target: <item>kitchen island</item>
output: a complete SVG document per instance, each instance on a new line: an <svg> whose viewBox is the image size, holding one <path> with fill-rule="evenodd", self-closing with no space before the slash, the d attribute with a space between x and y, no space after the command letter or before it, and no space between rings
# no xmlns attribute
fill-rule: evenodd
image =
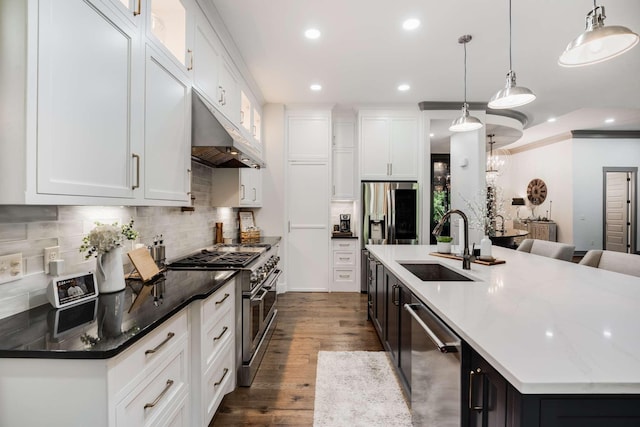
<svg viewBox="0 0 640 427"><path fill-rule="evenodd" d="M640 331L640 278L588 267L498 247L493 247L493 255L507 263L489 266L472 263L471 270L463 270L461 261L428 255L436 250L434 246L390 245L370 245L366 248L390 272L459 336L470 350L483 359L503 377L521 398L520 405L527 406L526 396L536 396L537 408L543 407L540 398L549 397L585 398L593 398L597 401L610 398L614 405L622 402L638 406L640 399ZM412 263L437 263L452 269L474 281L422 281L400 264L408 261ZM640 414L630 414L635 422L640 422ZM469 358L463 354L463 370ZM534 425L563 425L539 423Z"/></svg>

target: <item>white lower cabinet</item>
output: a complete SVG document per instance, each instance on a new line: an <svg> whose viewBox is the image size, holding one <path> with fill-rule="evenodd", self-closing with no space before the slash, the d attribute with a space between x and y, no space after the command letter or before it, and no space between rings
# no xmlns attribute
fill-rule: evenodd
<svg viewBox="0 0 640 427"><path fill-rule="evenodd" d="M357 292L360 288L357 278L357 239L332 239L332 259L333 281L331 288L331 292Z"/></svg>
<svg viewBox="0 0 640 427"><path fill-rule="evenodd" d="M6 426L93 427L128 427L207 426L213 417L224 395L236 388L236 308L236 282L233 278L205 300L196 300L121 353L109 359L32 359L8 358L0 360L0 426Z"/></svg>
<svg viewBox="0 0 640 427"><path fill-rule="evenodd" d="M213 417L224 395L234 390L236 383L235 354L235 327L236 317L235 305L236 297L235 278L206 299L192 304L190 310L192 329L192 357L191 361L192 371L192 413L191 426L207 426Z"/></svg>
<svg viewBox="0 0 640 427"><path fill-rule="evenodd" d="M129 349L109 361L113 366L107 372L110 400L115 401L115 427L128 426L135 427L164 425L167 415L185 399L189 398L190 390L189 359L189 334L187 310L185 309Z"/></svg>

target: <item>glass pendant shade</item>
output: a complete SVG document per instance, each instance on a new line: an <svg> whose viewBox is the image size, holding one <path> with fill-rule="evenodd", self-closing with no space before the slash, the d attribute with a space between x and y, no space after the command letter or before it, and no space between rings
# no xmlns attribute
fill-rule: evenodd
<svg viewBox="0 0 640 427"><path fill-rule="evenodd" d="M479 129L483 127L483 123L477 118L469 115L468 104L464 103L462 110L462 115L453 121L449 127L449 131L456 132L463 132L475 130Z"/></svg>
<svg viewBox="0 0 640 427"><path fill-rule="evenodd" d="M516 85L516 73L510 70L507 76L506 86L495 94L490 100L487 106L492 109L500 109L511 108L521 106L529 103L536 99L536 95L530 90L524 87L520 87Z"/></svg>
<svg viewBox="0 0 640 427"><path fill-rule="evenodd" d="M587 18L587 29L570 43L559 58L558 64L565 67L575 67L599 63L618 56L634 47L639 42L640 37L629 29L623 26L604 26L604 6L595 6L593 10L588 13Z"/></svg>

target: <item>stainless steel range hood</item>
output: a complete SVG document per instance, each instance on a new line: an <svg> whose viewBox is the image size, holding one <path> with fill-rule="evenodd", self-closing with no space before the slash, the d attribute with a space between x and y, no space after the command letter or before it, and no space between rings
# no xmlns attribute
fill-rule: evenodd
<svg viewBox="0 0 640 427"><path fill-rule="evenodd" d="M233 123L227 119L219 112L194 89L192 93L192 158L208 166L222 168L265 167L258 154L253 148L248 140L244 137Z"/></svg>

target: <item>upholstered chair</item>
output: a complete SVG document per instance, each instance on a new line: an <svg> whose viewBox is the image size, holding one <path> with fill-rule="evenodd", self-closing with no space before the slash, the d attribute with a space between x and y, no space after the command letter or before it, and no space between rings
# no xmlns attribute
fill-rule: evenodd
<svg viewBox="0 0 640 427"><path fill-rule="evenodd" d="M582 259L579 264L621 273L640 277L640 255L619 252L604 250L589 250Z"/></svg>
<svg viewBox="0 0 640 427"><path fill-rule="evenodd" d="M538 255L566 261L571 261L574 253L575 246L562 243L533 239L526 239L518 246L517 251L527 252Z"/></svg>

